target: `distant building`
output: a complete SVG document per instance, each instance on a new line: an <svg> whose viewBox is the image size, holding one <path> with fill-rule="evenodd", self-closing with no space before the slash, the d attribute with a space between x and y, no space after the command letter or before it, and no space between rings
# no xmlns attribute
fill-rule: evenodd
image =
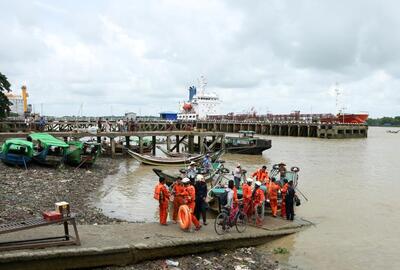
<svg viewBox="0 0 400 270"><path fill-rule="evenodd" d="M177 120L177 113L173 112L161 112L160 114L160 118L163 120L168 120L173 121Z"/></svg>
<svg viewBox="0 0 400 270"><path fill-rule="evenodd" d="M17 95L10 93L5 93L7 97L12 104L10 107L11 113L16 113L14 114L23 115L24 113L24 105L23 99L21 95Z"/></svg>
<svg viewBox="0 0 400 270"><path fill-rule="evenodd" d="M14 113L23 116L25 112L30 114L32 106L29 104L27 104L27 100L28 94L26 90L26 86L22 86L21 89L22 90L21 95L18 95L11 92L5 94L9 100L12 104L10 107L11 113Z"/></svg>
<svg viewBox="0 0 400 270"><path fill-rule="evenodd" d="M125 117L127 120L131 120L135 121L137 117L137 114L133 112L127 112L129 113L125 113Z"/></svg>

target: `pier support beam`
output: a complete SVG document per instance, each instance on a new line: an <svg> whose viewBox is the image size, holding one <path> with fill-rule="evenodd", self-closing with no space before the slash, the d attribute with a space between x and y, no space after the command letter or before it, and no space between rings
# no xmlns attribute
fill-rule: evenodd
<svg viewBox="0 0 400 270"><path fill-rule="evenodd" d="M152 150L154 157L156 154L156 136L152 136Z"/></svg>
<svg viewBox="0 0 400 270"><path fill-rule="evenodd" d="M180 147L179 146L180 142L179 135L176 135L176 152L179 153L180 151Z"/></svg>
<svg viewBox="0 0 400 270"><path fill-rule="evenodd" d="M170 136L167 136L166 139L167 151L170 151L171 148L170 143Z"/></svg>
<svg viewBox="0 0 400 270"><path fill-rule="evenodd" d="M115 147L115 142L114 138L110 138L111 153L111 157L114 158L115 156L115 151L116 145Z"/></svg>
<svg viewBox="0 0 400 270"><path fill-rule="evenodd" d="M188 138L189 153L193 154L194 152L194 137L193 135L189 135Z"/></svg>
<svg viewBox="0 0 400 270"><path fill-rule="evenodd" d="M143 137L141 136L139 136L139 153L142 154L143 154Z"/></svg>
<svg viewBox="0 0 400 270"><path fill-rule="evenodd" d="M128 149L130 145L130 137L129 136L125 136L125 144Z"/></svg>

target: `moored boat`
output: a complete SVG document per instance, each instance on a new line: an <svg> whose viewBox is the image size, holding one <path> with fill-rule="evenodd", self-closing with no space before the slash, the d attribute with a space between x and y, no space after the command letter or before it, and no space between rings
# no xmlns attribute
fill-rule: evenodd
<svg viewBox="0 0 400 270"><path fill-rule="evenodd" d="M186 158L182 158L178 157L174 158L170 157L159 157L147 155L140 154L133 151L129 149L127 149L127 153L137 160L138 161L146 165L160 166L163 165L181 165L188 164L193 161L195 162L200 160L205 156L201 154L192 157Z"/></svg>
<svg viewBox="0 0 400 270"><path fill-rule="evenodd" d="M64 162L66 157L66 153L68 148L68 144L63 141L56 138L49 134L45 133L33 133L28 136L27 140L32 142L34 146L33 149L33 160L38 163L43 165L50 166L57 166Z"/></svg>
<svg viewBox="0 0 400 270"><path fill-rule="evenodd" d="M202 172L200 168L199 173L203 174L204 177L206 182L209 182L215 179L213 178L222 171L220 170L224 170L222 163L216 162L214 162L212 168L209 173L202 173ZM158 176L160 177L164 177L167 185L171 185L172 183L176 181L177 177L179 176L183 177L184 175L183 170L180 170L180 173L175 175L175 176L164 172L161 169L153 168L154 173Z"/></svg>
<svg viewBox="0 0 400 270"><path fill-rule="evenodd" d="M267 139L263 139L255 136L255 131L239 130L239 136L225 136L225 152L234 154L257 155L261 155L264 150L270 149L272 145L271 140ZM216 143L215 149L221 149L221 143ZM212 145L208 142L208 146Z"/></svg>
<svg viewBox="0 0 400 270"><path fill-rule="evenodd" d="M228 183L229 179L225 178L221 178L221 181L217 183L214 187L212 187L208 194L208 198L210 205L211 209L215 210L219 209L218 201L216 199L224 194ZM292 167L291 171L286 171L285 178L289 181L293 181L295 187L297 187L298 181L298 175L299 169L296 167ZM277 176L279 172L278 171L278 165L273 165L273 169L270 173L270 177ZM241 199L243 194L241 185L237 191L238 199ZM261 189L263 190L265 194L268 192L268 187L265 185L261 185ZM283 187L283 179L278 179L277 183ZM268 200L266 204L266 206L269 206ZM282 197L278 197L279 202Z"/></svg>
<svg viewBox="0 0 400 270"><path fill-rule="evenodd" d="M170 157L159 157L147 155L143 155L135 152L129 149L127 149L127 153L140 162L146 165L160 166L165 165L186 165L193 161L193 162L197 162L203 159L205 155L206 154L199 154L189 157L174 157L176 158ZM210 155L212 160L216 160L223 154L223 150L220 150Z"/></svg>
<svg viewBox="0 0 400 270"><path fill-rule="evenodd" d="M0 154L0 158L3 163L11 165L24 166L26 167L31 161L33 156L33 146L32 142L18 138L13 139L9 139L5 141L1 148Z"/></svg>
<svg viewBox="0 0 400 270"><path fill-rule="evenodd" d="M101 152L101 147L99 143L89 142L73 141L68 142L69 147L66 154L66 163L67 163L73 166L90 166L94 164L97 158Z"/></svg>

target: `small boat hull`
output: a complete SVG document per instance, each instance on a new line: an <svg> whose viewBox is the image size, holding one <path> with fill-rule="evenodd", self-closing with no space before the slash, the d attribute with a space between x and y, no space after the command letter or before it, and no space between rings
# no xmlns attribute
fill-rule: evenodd
<svg viewBox="0 0 400 270"><path fill-rule="evenodd" d="M146 165L161 166L166 166L186 165L190 163L191 162L197 162L203 159L205 155L201 154L194 156L186 158L174 158L168 157L170 158L157 157L146 155L142 155L140 154L127 149L128 154L140 162ZM223 153L223 151L219 151L212 154L211 157L212 160L218 159Z"/></svg>
<svg viewBox="0 0 400 270"><path fill-rule="evenodd" d="M0 158L2 161L4 163L8 165L19 166L25 166L29 164L31 162L32 158L27 156L14 154L8 153L9 154L4 154L0 153Z"/></svg>

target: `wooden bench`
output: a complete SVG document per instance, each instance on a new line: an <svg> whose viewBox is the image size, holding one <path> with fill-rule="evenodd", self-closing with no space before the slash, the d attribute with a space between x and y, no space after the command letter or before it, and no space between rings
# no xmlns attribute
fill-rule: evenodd
<svg viewBox="0 0 400 270"><path fill-rule="evenodd" d="M6 250L10 250L32 248L42 248L54 246L75 245L80 245L80 240L78 232L74 215L69 216L61 218L61 219L49 221L44 219L30 219L22 221L5 223L0 224L0 235L15 232L22 231L45 226L56 224L63 224L64 230L64 235L57 236L53 237L39 238L4 242L0 242L0 251ZM73 226L73 228L75 235L74 237L69 234L69 230L68 226L69 224Z"/></svg>

